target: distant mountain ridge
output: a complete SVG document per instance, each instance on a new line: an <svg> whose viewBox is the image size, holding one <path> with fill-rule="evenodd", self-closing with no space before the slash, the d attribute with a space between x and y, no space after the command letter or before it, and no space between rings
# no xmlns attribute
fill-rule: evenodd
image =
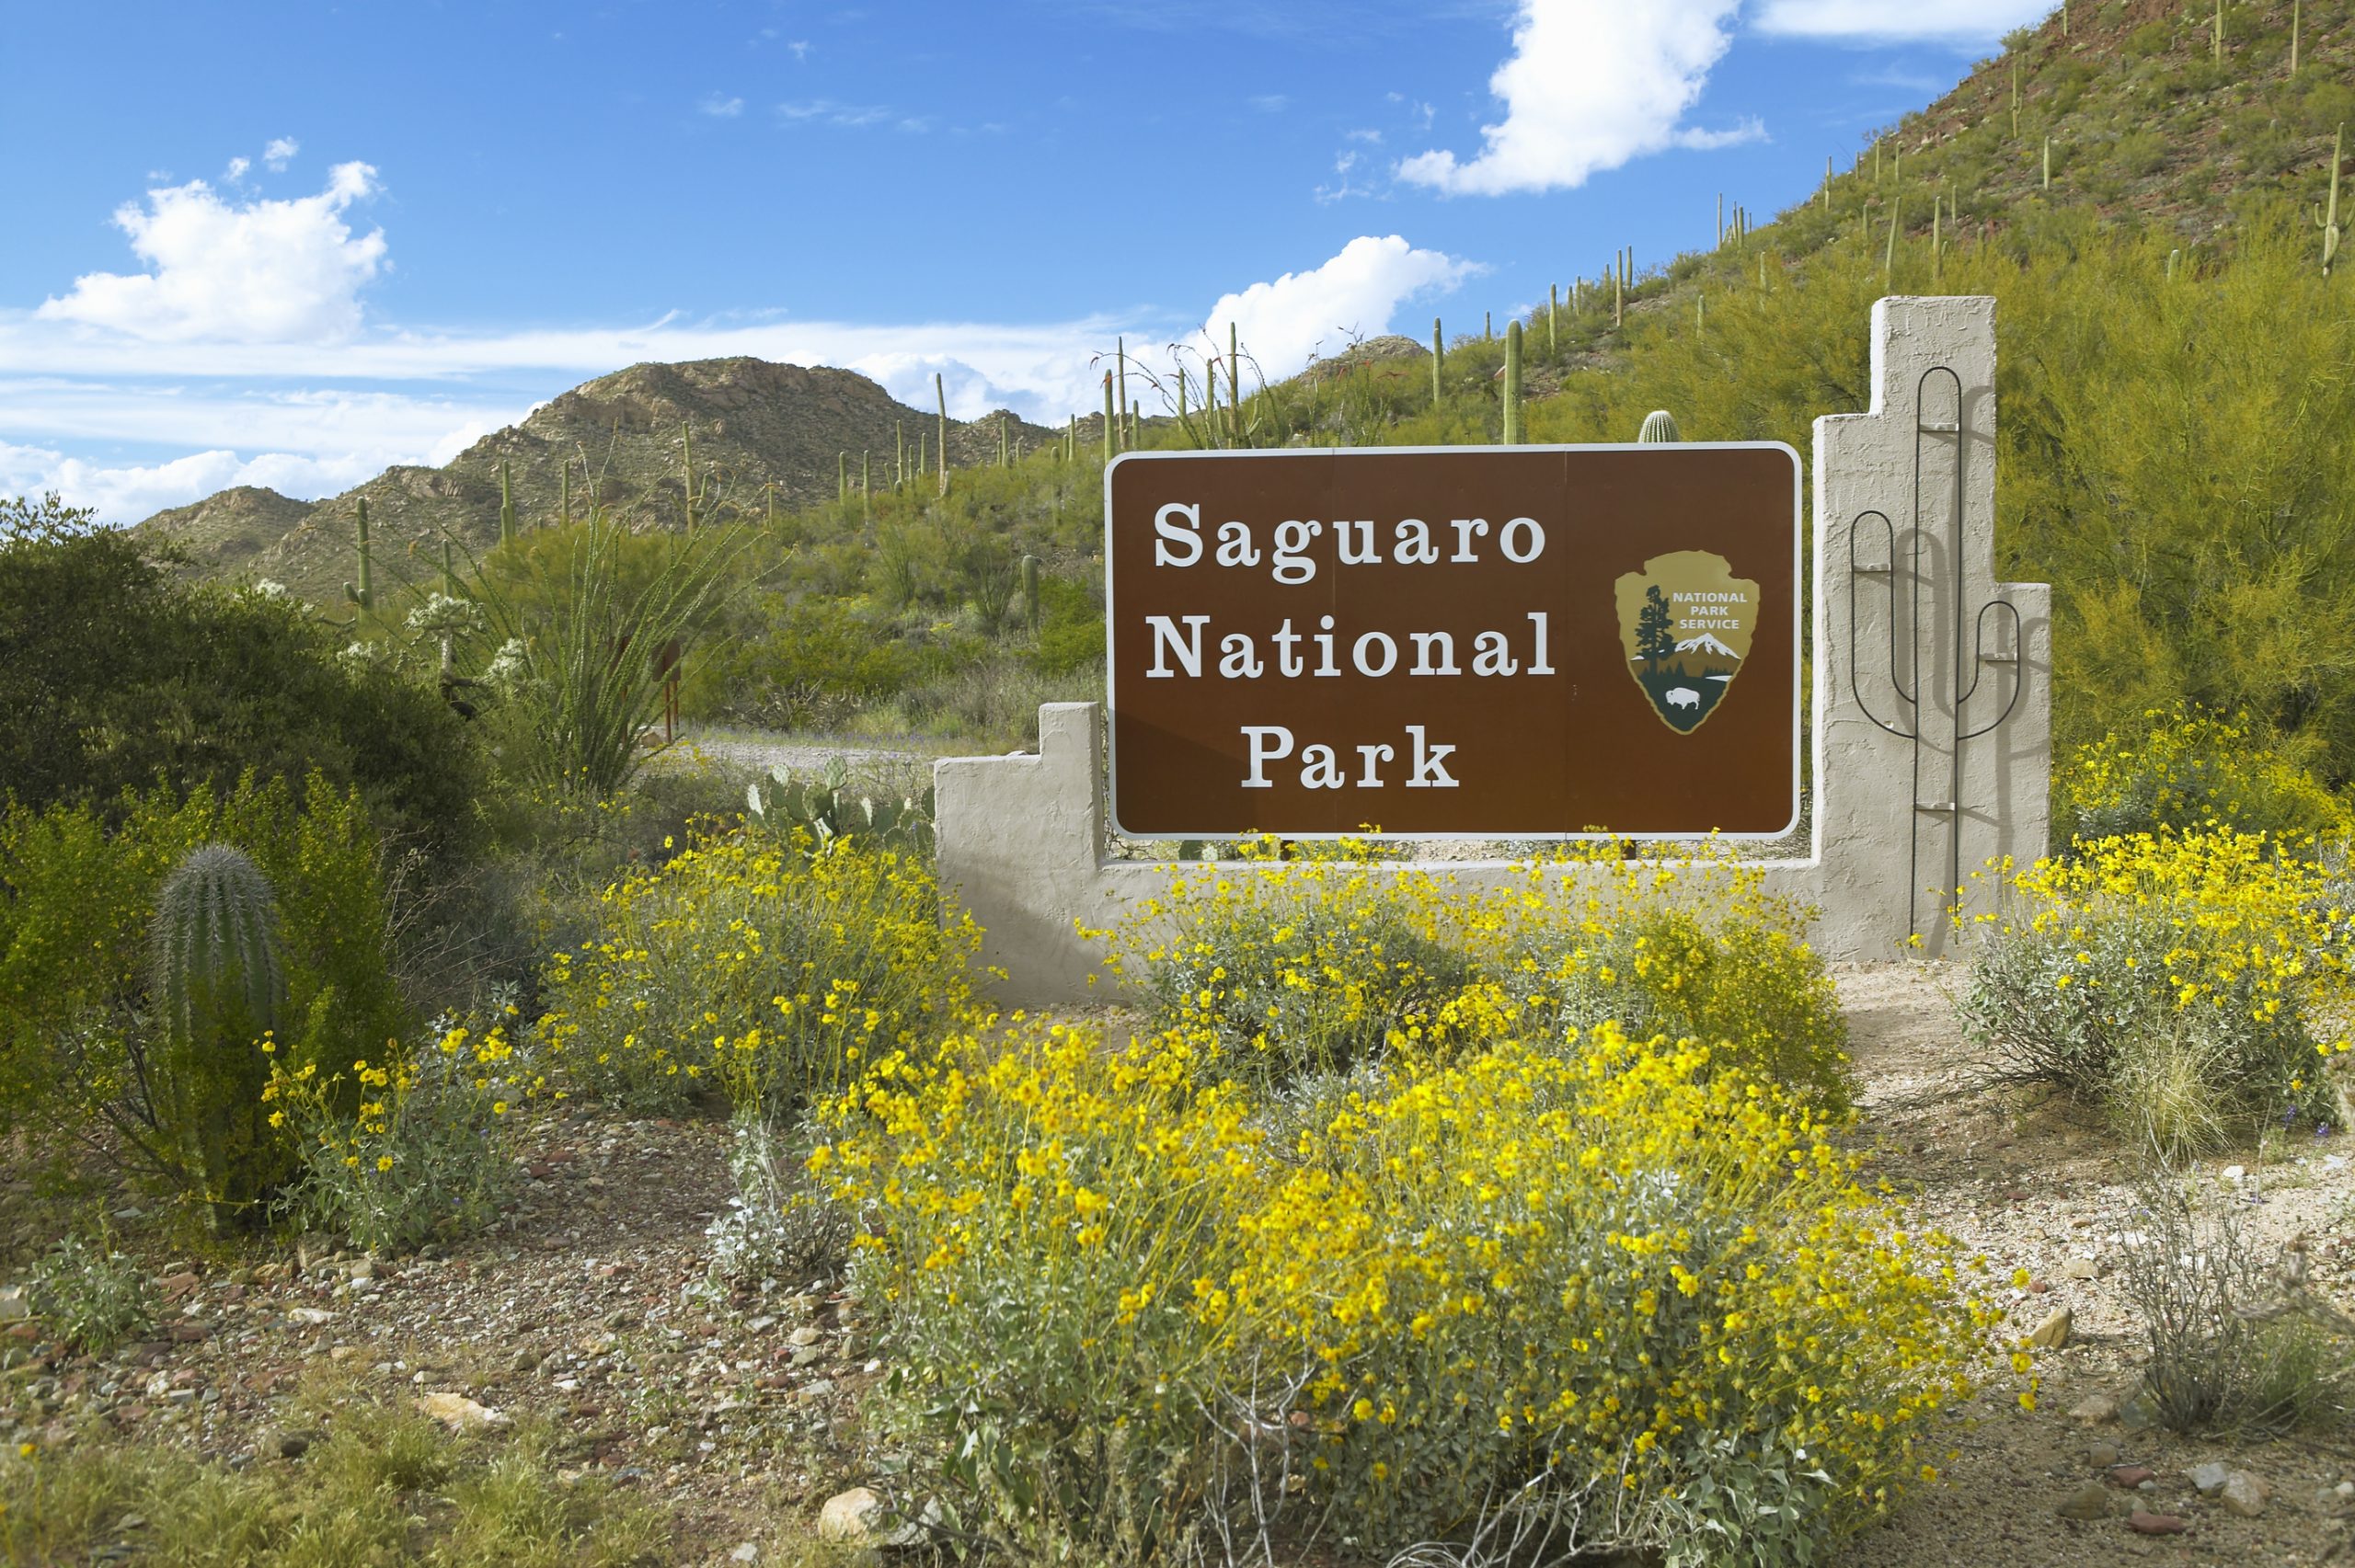
<svg viewBox="0 0 2355 1568"><path fill-rule="evenodd" d="M856 488L863 455L877 490L890 485L899 441L913 466L920 443L928 464L937 444L938 415L902 405L870 378L850 371L795 366L743 357L674 363L642 363L588 382L541 406L520 423L488 434L441 468L400 464L343 493L312 503L243 486L137 523L133 532L178 547L199 578L273 579L316 603L339 601L343 582L354 576L355 502L367 499L378 570L419 577L437 560L443 532L477 550L499 537L500 462L507 463L519 522L527 529L558 520L569 467L573 516L585 514L594 477L603 504L662 527L684 525L684 442L691 432L697 487L712 497L703 514L716 520L763 513L772 486L781 512L833 499L840 461ZM1007 447L1027 452L1062 435L1002 410L971 421L948 421L952 465L969 467L997 461L1002 430Z"/></svg>

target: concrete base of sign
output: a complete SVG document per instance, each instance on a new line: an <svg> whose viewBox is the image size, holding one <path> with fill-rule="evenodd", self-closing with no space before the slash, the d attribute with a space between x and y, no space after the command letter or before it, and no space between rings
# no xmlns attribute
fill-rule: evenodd
<svg viewBox="0 0 2355 1568"><path fill-rule="evenodd" d="M1947 910L1982 911L2001 897L1989 863L2030 863L2047 848L2050 762L2050 613L2046 586L1993 582L1994 301L1983 298L1889 298L1873 308L1871 410L1817 419L1814 429L1812 839L1808 856L1763 863L1769 887L1814 909L1813 943L1833 959L1901 956L1913 935L1934 955L1951 938ZM1042 707L1039 754L942 760L936 767L938 855L943 885L986 931L982 960L1005 973L998 990L1007 1002L1045 1005L1086 998L1103 956L1076 929L1109 925L1166 885L1167 863L1108 860L1103 722L1096 704ZM1511 862L1447 862L1445 872L1466 890L1526 882Z"/></svg>

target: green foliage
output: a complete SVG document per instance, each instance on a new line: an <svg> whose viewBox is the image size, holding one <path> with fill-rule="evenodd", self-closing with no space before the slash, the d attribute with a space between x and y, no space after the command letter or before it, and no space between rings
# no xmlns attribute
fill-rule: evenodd
<svg viewBox="0 0 2355 1568"><path fill-rule="evenodd" d="M0 507L0 706L10 717L0 736L0 792L36 810L53 802L87 804L112 817L127 789L149 787L160 774L178 789L233 790L245 773L298 782L316 771L339 790L358 788L384 834L450 858L476 842L482 764L461 723L431 690L368 661L339 658L337 630L283 594L184 585L141 555L136 540L120 531L94 529L65 508L14 502Z"/></svg>
<svg viewBox="0 0 2355 1568"><path fill-rule="evenodd" d="M142 1333L155 1321L158 1305L147 1272L136 1259L113 1249L110 1236L102 1227L95 1240L73 1231L62 1236L36 1265L31 1283L32 1305L52 1333L79 1352L98 1356Z"/></svg>
<svg viewBox="0 0 2355 1568"><path fill-rule="evenodd" d="M173 1146L183 1171L201 1176L202 1192L217 1219L227 1219L253 1204L271 1173L259 1093L266 1076L260 1047L278 1028L287 991L283 944L276 892L249 856L231 844L202 843L183 856L163 881L156 898L147 1001L161 1031L150 1072L151 1104L160 1138Z"/></svg>
<svg viewBox="0 0 2355 1568"><path fill-rule="evenodd" d="M266 1461L240 1469L166 1446L92 1434L71 1445L0 1453L0 1562L31 1564L92 1562L255 1568L468 1568L491 1562L523 1568L649 1568L672 1557L676 1526L654 1506L596 1477L563 1470L553 1433L527 1423L510 1435L466 1438L447 1435L406 1407L349 1392L325 1411L325 1433L300 1462Z"/></svg>
<svg viewBox="0 0 2355 1568"><path fill-rule="evenodd" d="M821 853L839 839L855 836L862 841L929 860L934 845L934 796L929 786L919 795L898 795L850 789L850 769L841 757L834 757L816 779L798 780L783 766L772 770L769 788L756 782L747 786L747 805L753 818L781 838L797 841L805 835L814 851Z"/></svg>
<svg viewBox="0 0 2355 1568"><path fill-rule="evenodd" d="M159 788L125 795L106 818L86 805L0 810L0 1135L21 1134L53 1153L83 1146L185 1187L205 1186L203 1162L189 1158L175 1124L170 1008L154 991L157 909L167 877L199 846L225 843L244 852L277 895L284 984L275 1038L207 1039L195 1044L218 1055L219 1083L243 1080L269 1056L289 1064L348 1062L404 1034L408 1014L390 976L376 838L362 798L314 774L299 798L282 779L247 780L224 794L201 785L185 796ZM294 1173L291 1141L258 1138L250 1163L241 1167L236 1190L258 1194ZM213 1015L216 1028L247 1024L243 1004Z"/></svg>

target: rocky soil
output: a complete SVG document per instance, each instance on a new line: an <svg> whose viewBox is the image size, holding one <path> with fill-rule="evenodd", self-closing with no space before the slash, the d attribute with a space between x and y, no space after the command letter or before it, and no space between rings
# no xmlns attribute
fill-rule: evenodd
<svg viewBox="0 0 2355 1568"><path fill-rule="evenodd" d="M730 1196L724 1126L567 1114L541 1120L527 1137L516 1200L495 1229L447 1253L390 1262L306 1242L212 1256L153 1254L164 1314L153 1335L99 1360L68 1356L0 1291L0 1435L55 1444L95 1418L128 1436L185 1446L240 1465L292 1462L309 1436L288 1413L296 1384L327 1373L461 1422L546 1417L566 1433L568 1462L641 1489L674 1511L680 1563L789 1560L828 1502L860 1482L857 1393L886 1370L854 1304L822 1280L708 1295L706 1228ZM2133 1562L2285 1565L2345 1560L2355 1526L2355 1452L2345 1435L2261 1442L2186 1439L2155 1428L2132 1393L2143 1351L2117 1265L2120 1240L2134 1225L2131 1170L2113 1139L2064 1107L1969 1086L1941 965L1853 966L1841 973L1864 1090L1861 1135L1921 1217L1985 1254L1994 1280L2028 1269L2028 1287L2005 1290L2024 1330L2068 1313L2067 1343L2039 1357L2043 1390L2032 1414L1998 1385L1950 1427L1946 1476L1843 1552L1842 1568L2058 1568ZM2243 1202L2250 1231L2275 1245L2300 1239L2313 1286L2343 1309L2355 1305L2355 1194L2345 1137L2301 1138L2209 1163L2211 1178ZM21 1266L59 1222L25 1180L0 1185L0 1260Z"/></svg>

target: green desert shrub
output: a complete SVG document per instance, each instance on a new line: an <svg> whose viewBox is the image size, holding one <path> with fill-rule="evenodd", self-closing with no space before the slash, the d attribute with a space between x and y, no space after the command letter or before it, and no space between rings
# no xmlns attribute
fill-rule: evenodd
<svg viewBox="0 0 2355 1568"><path fill-rule="evenodd" d="M2146 712L2137 727L2115 729L2080 749L2056 781L2056 814L2064 841L2088 844L2128 834L2213 830L2260 833L2311 858L2340 845L2355 825L2345 801L2325 786L2258 724L2189 708Z"/></svg>
<svg viewBox="0 0 2355 1568"><path fill-rule="evenodd" d="M2349 915L2323 870L2257 835L2223 830L2109 838L2018 874L2007 890L2008 913L1981 924L1959 1012L1987 1074L1997 1082L2052 1085L2096 1109L2124 1137L2170 1156L2248 1139L2286 1114L2336 1120L2334 1080L2349 1047Z"/></svg>
<svg viewBox="0 0 2355 1568"><path fill-rule="evenodd" d="M107 815L83 805L0 810L0 1134L22 1134L54 1156L84 1148L193 1192L208 1192L220 1173L183 1137L187 1125L246 1116L229 1085L258 1083L267 1057L288 1065L348 1063L404 1035L410 1018L391 976L375 834L363 799L315 775L299 795L281 779L244 782L227 792L153 790L127 795ZM207 924L200 883L188 878L167 892L175 872L206 846L230 846L258 875L245 881L247 964L184 964L176 953L204 959L229 952L231 924ZM234 1193L249 1199L294 1173L292 1142L256 1134L252 1144L233 1138ZM278 937L270 944L259 905L263 885L274 895ZM267 985L256 967L274 947L279 979ZM167 904L185 917L158 924ZM218 849L203 858L229 864Z"/></svg>

